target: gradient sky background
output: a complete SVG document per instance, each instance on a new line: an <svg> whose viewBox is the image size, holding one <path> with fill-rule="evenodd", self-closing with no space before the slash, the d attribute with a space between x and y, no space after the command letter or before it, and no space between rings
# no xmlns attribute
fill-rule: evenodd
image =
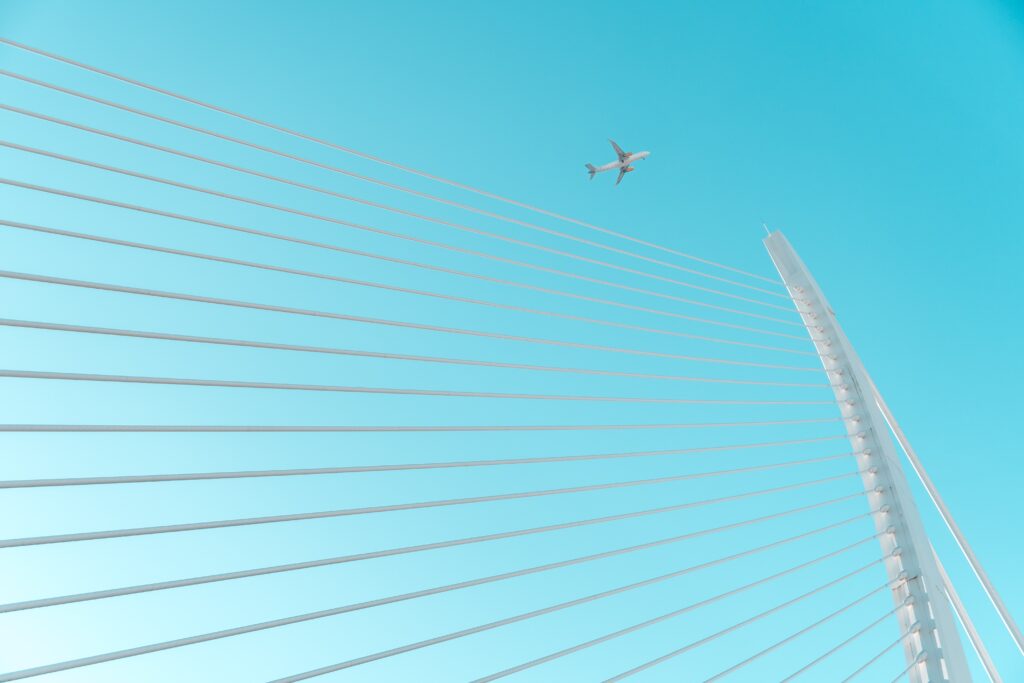
<svg viewBox="0 0 1024 683"><path fill-rule="evenodd" d="M769 276L761 224L784 231L824 289L848 334L1010 607L1024 619L1020 515L1020 312L1024 165L1024 10L1012 2L872 3L369 3L92 3L0 0L0 35L581 219ZM852 479L709 513L680 513L568 533L9 615L0 618L0 669L14 670L507 571L762 515L850 493L860 482ZM412 544L646 508L853 471L848 461L828 461L798 470L529 501L1 551L0 603ZM844 453L848 444L838 441L678 461L660 458L515 468L15 491L0 496L0 527L5 538L425 500L645 478ZM580 567L51 676L54 681L266 680L463 628L723 555L865 512L859 499L756 531L717 536ZM2 479L296 467L678 448L842 434L839 425L773 429L510 435L2 435ZM567 404L112 385L3 379L3 423L482 424L687 422L832 416L835 409ZM813 358L733 348L440 302L2 228L0 248L5 269L422 322L814 368ZM1 328L0 343L6 368L275 381L549 393L827 400L828 390L735 388L374 361ZM3 317L422 354L718 377L819 381L820 374L744 369L444 336L3 280ZM807 350L808 344L555 298L3 187L0 208L14 220L569 313ZM460 680L480 676L627 625L858 540L873 532L862 520L823 539L573 611L393 658L323 680ZM790 333L794 328L474 259L3 149L2 176L602 297ZM722 304L722 299L288 188L2 112L3 139L676 295ZM2 78L0 101L624 265L637 262L216 141ZM0 67L609 244L623 243L0 46ZM773 589L529 671L521 680L598 680L712 632L878 557L870 543ZM885 581L878 567L819 605L652 669L644 680L701 680ZM927 524L1007 681L1024 678L1024 664L933 513L922 503ZM859 611L728 680L774 680L888 610L889 598L879 595ZM610 160L606 137L653 155L615 189L608 174L588 183L582 163ZM822 668L816 681L841 677L898 635L893 621ZM895 651L863 680L890 680L903 666ZM795 316L731 301L736 308L795 320ZM662 268L658 274L709 284Z"/></svg>

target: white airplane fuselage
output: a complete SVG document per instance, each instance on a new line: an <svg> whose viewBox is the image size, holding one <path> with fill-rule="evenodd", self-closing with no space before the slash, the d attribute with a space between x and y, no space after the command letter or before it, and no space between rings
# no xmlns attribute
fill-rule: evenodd
<svg viewBox="0 0 1024 683"><path fill-rule="evenodd" d="M628 168L633 162L645 159L650 155L650 151L643 151L631 154L621 161L614 161L594 168L593 173L599 173L624 168Z"/></svg>
<svg viewBox="0 0 1024 683"><path fill-rule="evenodd" d="M635 169L631 164L637 161L643 160L650 156L650 151L644 151L635 153L625 151L613 140L609 139L609 142L613 148L617 156L617 161L613 162L597 167L587 162L586 167L592 180L596 174L612 170L618 170L618 176L615 182L616 187L627 173L634 171Z"/></svg>

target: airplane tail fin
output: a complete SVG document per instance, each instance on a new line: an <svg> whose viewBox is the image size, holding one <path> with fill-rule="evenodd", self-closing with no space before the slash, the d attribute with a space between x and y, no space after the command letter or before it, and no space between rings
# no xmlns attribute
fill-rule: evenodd
<svg viewBox="0 0 1024 683"><path fill-rule="evenodd" d="M597 172L596 167L589 163L588 164L587 162L586 167L588 170L590 179L592 180L595 176L596 172Z"/></svg>

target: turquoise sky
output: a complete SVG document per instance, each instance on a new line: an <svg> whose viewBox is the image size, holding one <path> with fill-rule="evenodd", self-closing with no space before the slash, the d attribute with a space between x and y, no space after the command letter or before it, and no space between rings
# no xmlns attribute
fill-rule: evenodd
<svg viewBox="0 0 1024 683"><path fill-rule="evenodd" d="M823 287L842 324L1012 610L1024 620L1018 492L1024 480L1018 432L1023 240L1019 228L1024 209L1024 9L1011 1L776 3L460 2L141 3L0 0L0 35L494 192L769 277L762 224L784 231ZM388 292L1 227L2 269L422 323L801 368L777 370L525 344L2 280L0 317L297 344L656 374L821 383L808 343L792 337L796 315L734 298L786 304L766 293L667 269L236 146L2 77L0 102L93 127L733 294L726 298L464 232L89 135L6 111L0 113L1 139L656 292L654 297L210 197L6 148L0 149L0 176L418 261L768 331L764 334L579 301L2 186L0 218L615 322L779 347L785 351L730 346ZM461 581L655 540L840 497L858 490L853 461L837 459L774 471L521 501L0 550L0 603L358 553L664 506L843 474L850 477L798 491L557 533L0 616L0 670L20 669ZM358 507L644 479L844 454L850 446L842 439L740 452L507 467L6 491L0 497L0 536L8 538ZM859 498L742 530L466 590L57 674L52 681L251 681L286 676L648 578L865 513ZM342 466L671 449L838 436L840 424L754 428L556 433L220 435L0 435L0 479ZM623 424L834 418L835 406L693 406L360 395L1 379L2 423L269 424ZM4 369L481 391L758 400L829 400L828 389L699 384L363 359L0 327ZM872 535L871 522L860 519L789 547L580 607L327 676L321 680L470 680L703 599ZM620 248L636 245L291 138L0 45L0 68ZM514 681L600 680L705 636L878 558L874 540L764 589L524 672ZM655 667L636 680L703 680L885 582L877 565L812 604ZM880 593L822 629L725 680L777 680L892 608ZM1024 664L931 509L921 504L927 525L1007 681L1024 679ZM899 635L892 619L803 679L839 680ZM653 154L616 188L609 173L588 183L583 163L611 160L607 138ZM890 652L862 680L888 681L903 668L902 652ZM762 281L679 260L682 265L781 293ZM664 294L737 309L739 314L683 303Z"/></svg>

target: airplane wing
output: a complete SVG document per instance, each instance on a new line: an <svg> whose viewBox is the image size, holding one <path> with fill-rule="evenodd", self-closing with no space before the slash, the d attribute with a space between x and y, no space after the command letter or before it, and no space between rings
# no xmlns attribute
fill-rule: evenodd
<svg viewBox="0 0 1024 683"><path fill-rule="evenodd" d="M621 181L627 170L624 166L623 168L620 168L618 176L615 185L618 185Z"/></svg>
<svg viewBox="0 0 1024 683"><path fill-rule="evenodd" d="M621 147L613 140L609 139L609 141L613 147L617 155L620 162L629 156L630 153L623 151Z"/></svg>

